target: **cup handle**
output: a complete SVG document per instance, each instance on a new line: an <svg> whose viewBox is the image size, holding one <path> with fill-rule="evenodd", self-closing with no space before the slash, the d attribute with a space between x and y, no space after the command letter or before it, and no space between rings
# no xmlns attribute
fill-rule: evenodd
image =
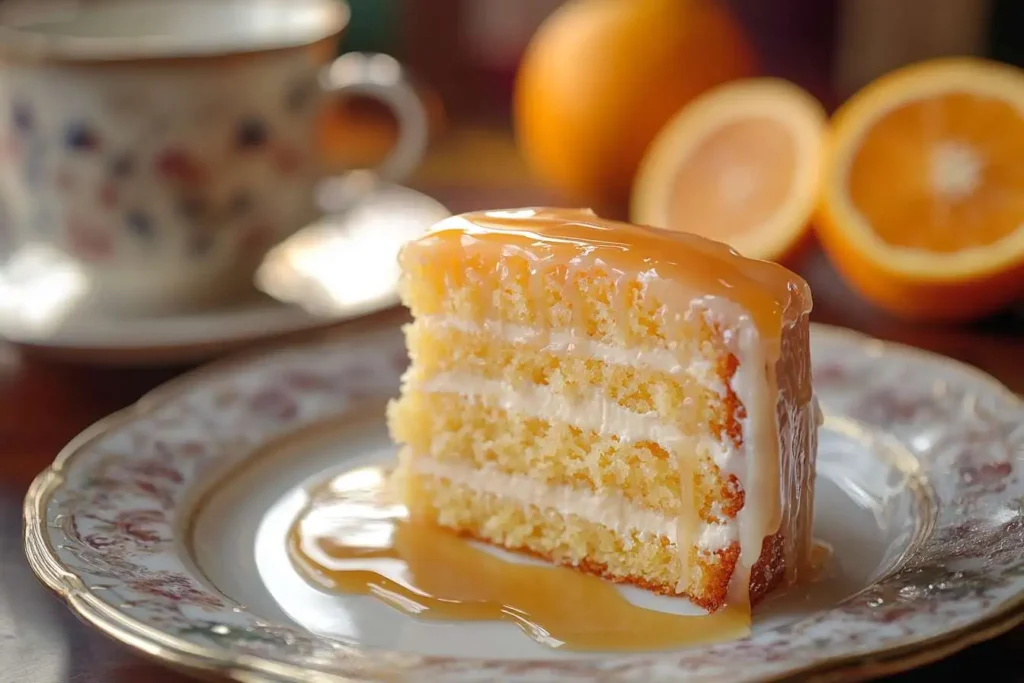
<svg viewBox="0 0 1024 683"><path fill-rule="evenodd" d="M389 107L395 116L398 126L398 140L387 156L371 171L382 181L399 182L409 176L419 164L426 151L428 140L428 116L423 102L411 84L401 64L391 56L385 54L352 52L338 57L323 72L320 85L328 95L334 98L361 96L377 99Z"/></svg>

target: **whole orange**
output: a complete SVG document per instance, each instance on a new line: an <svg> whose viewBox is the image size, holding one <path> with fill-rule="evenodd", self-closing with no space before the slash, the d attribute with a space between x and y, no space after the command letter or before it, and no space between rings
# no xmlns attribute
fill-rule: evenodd
<svg viewBox="0 0 1024 683"><path fill-rule="evenodd" d="M684 104L713 86L755 73L755 56L738 24L721 4L707 0L569 0L541 25L526 50L517 75L514 114L518 146L534 174L570 199L594 206L622 206L627 203L634 175L646 149L662 127Z"/></svg>

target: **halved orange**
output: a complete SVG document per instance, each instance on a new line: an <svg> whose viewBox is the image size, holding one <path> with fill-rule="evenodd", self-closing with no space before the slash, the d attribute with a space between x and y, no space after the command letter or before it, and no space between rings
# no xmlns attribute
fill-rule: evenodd
<svg viewBox="0 0 1024 683"><path fill-rule="evenodd" d="M828 120L820 102L795 85L778 79L762 78L731 82L709 91L678 112L649 147L635 180L631 208L632 222L695 233L727 243L741 253L754 258L780 260L792 251L808 232L808 221L816 205L822 166L821 143Z"/></svg>
<svg viewBox="0 0 1024 683"><path fill-rule="evenodd" d="M921 63L890 73L861 90L835 114L827 147L828 161L823 184L819 219L814 223L825 251L849 284L874 303L904 318L926 320L960 320L978 317L1003 307L1024 292L1024 72L1011 66L974 58L950 58Z"/></svg>

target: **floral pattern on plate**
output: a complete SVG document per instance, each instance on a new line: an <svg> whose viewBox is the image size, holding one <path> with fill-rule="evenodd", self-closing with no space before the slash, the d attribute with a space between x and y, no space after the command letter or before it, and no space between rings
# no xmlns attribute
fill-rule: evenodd
<svg viewBox="0 0 1024 683"><path fill-rule="evenodd" d="M203 583L182 542L190 508L213 475L237 465L274 437L353 408L360 400L394 395L406 358L401 337L395 329L283 351L217 367L173 383L80 435L33 485L26 502L27 552L35 571L85 619L111 635L180 665L218 672L243 680L307 680L311 670L323 673L324 680L393 679L415 672L415 680L679 680L766 680L812 671L853 679L926 662L1021 622L1024 588L1024 487L1019 474L1024 451L1024 409L1018 398L986 375L947 359L818 325L811 336L816 389L826 413L836 419L865 424L897 441L917 459L938 510L920 545L891 573L836 607L736 642L670 653L561 660L492 660L437 657L362 649L355 645L319 637L291 624L264 621Z"/></svg>

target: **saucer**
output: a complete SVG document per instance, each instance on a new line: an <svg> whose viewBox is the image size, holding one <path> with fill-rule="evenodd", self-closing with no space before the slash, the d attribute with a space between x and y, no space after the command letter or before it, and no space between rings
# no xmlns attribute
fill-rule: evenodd
<svg viewBox="0 0 1024 683"><path fill-rule="evenodd" d="M323 594L302 581L286 557L285 534L311 484L341 469L393 460L382 411L408 361L398 328L366 328L360 333L248 356L187 375L91 428L70 444L32 486L25 502L26 553L35 572L81 618L105 634L174 666L240 681L545 681L766 681L797 676L852 680L883 675L927 663L1009 629L1024 619L1024 483L1019 476L1024 445L1024 404L991 377L946 358L827 327L811 326L815 386L826 417L820 434L814 534L834 547L831 563L820 581L770 599L755 611L751 636L742 640L695 648L631 655L617 652L568 653L538 645L509 623L439 622L408 617L367 596Z"/></svg>
<svg viewBox="0 0 1024 683"><path fill-rule="evenodd" d="M31 351L62 361L117 367L198 363L256 343L317 331L351 318L396 305L397 297L368 300L363 306L351 308L348 316L321 317L295 306L254 294L251 301L198 313L125 318L92 314L69 314L59 328L40 334L17 324L10 311L0 309L0 336Z"/></svg>
<svg viewBox="0 0 1024 683"><path fill-rule="evenodd" d="M107 365L196 363L258 342L311 332L399 305L397 253L403 243L425 232L431 225L449 214L443 206L419 192L398 186L387 186L365 193L352 208L322 217L270 251L257 272L252 293L240 302L187 313L113 314L89 305L84 278L69 259L43 246L24 249L0 269L0 338L66 360Z"/></svg>

